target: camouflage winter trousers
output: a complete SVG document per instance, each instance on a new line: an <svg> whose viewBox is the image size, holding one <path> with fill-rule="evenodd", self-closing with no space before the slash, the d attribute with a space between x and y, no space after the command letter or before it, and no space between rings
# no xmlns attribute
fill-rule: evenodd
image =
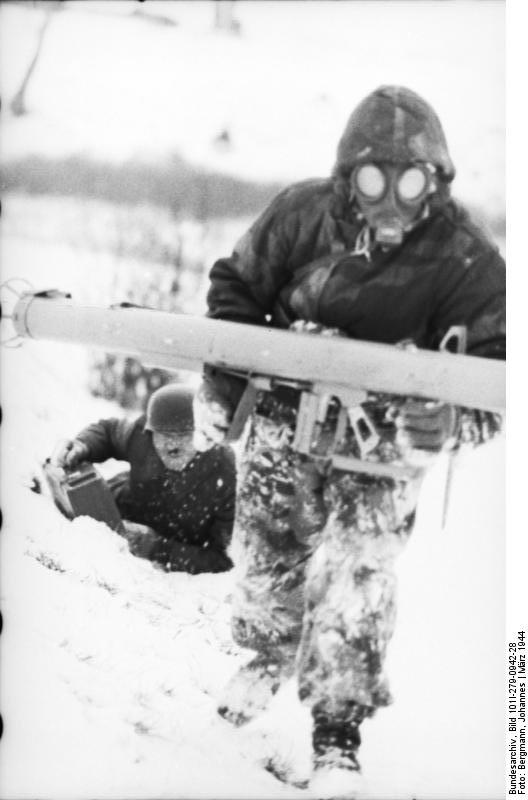
<svg viewBox="0 0 528 800"><path fill-rule="evenodd" d="M412 530L418 486L406 482L331 469L309 456L300 455L291 449L296 413L291 403L281 402L276 393L267 393L252 419L251 428L239 472L236 522L233 540L236 586L233 598L233 636L240 645L256 650L272 663L280 664L287 673L297 672L300 699L334 718L345 720L354 703L372 711L391 702L383 670L384 656L395 625L395 578L393 564Z"/></svg>

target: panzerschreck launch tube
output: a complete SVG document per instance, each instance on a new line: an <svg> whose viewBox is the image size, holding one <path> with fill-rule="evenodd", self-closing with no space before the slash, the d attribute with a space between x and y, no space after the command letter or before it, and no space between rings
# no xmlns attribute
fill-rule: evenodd
<svg viewBox="0 0 528 800"><path fill-rule="evenodd" d="M267 376L282 381L300 382L314 391L344 397L360 390L435 399L467 407L501 412L505 407L505 364L501 361L457 354L401 349L394 346L336 337L326 337L183 314L175 314L143 308L115 306L109 308L80 305L58 292L45 293L24 293L13 310L13 325L20 336L82 345L133 356L146 365L171 370L200 370L204 362L253 376Z"/></svg>

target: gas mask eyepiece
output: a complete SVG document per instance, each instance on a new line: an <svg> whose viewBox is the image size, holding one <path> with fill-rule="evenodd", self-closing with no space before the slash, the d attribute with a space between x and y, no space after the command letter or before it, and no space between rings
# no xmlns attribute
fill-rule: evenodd
<svg viewBox="0 0 528 800"><path fill-rule="evenodd" d="M393 247L401 244L404 236L424 214L427 196L435 190L434 175L434 167L424 164L402 165L366 163L356 166L351 177L351 196L356 199L361 213L375 233L375 240L384 247Z"/></svg>

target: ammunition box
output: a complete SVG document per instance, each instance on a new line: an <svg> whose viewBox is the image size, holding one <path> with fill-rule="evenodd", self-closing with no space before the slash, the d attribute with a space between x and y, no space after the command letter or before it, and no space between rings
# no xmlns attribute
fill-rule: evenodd
<svg viewBox="0 0 528 800"><path fill-rule="evenodd" d="M111 492L106 482L91 463L85 462L70 471L51 465L48 460L43 466L44 474L56 506L69 520L79 516L88 516L104 523L117 532L122 533L124 529L120 514Z"/></svg>

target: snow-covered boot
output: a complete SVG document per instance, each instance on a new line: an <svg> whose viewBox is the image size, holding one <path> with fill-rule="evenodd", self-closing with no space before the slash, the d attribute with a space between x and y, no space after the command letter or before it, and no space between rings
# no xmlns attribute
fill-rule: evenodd
<svg viewBox="0 0 528 800"><path fill-rule="evenodd" d="M315 769L309 784L310 795L315 800L359 800L363 787L362 776L360 770L352 770L345 767L336 767L322 767Z"/></svg>
<svg viewBox="0 0 528 800"><path fill-rule="evenodd" d="M361 787L361 777L360 766L357 755L361 741L358 724L354 721L333 720L323 713L313 710L314 725L312 737L313 751L313 770L310 782L310 791L317 800L356 798Z"/></svg>
<svg viewBox="0 0 528 800"><path fill-rule="evenodd" d="M249 721L266 709L269 703L285 679L290 676L291 671L287 670L279 663L270 660L268 656L259 654L235 673L226 686L224 690L217 709L219 714L233 724L239 726Z"/></svg>

